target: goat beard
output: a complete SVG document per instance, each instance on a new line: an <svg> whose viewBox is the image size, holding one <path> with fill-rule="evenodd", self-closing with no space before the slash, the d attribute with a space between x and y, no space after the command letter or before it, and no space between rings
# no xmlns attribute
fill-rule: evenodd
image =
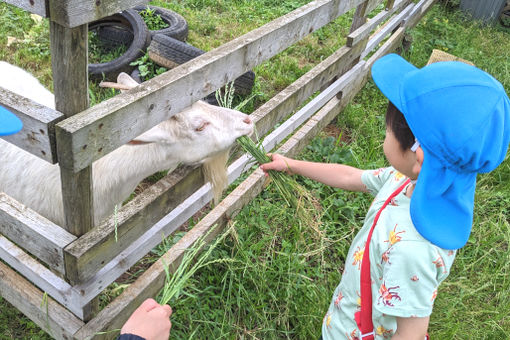
<svg viewBox="0 0 510 340"><path fill-rule="evenodd" d="M202 167L204 175L205 180L211 183L213 195L213 204L217 205L220 201L223 191L227 186L228 182L227 169L227 165L229 154L230 149L226 150L218 153L210 157L205 160Z"/></svg>

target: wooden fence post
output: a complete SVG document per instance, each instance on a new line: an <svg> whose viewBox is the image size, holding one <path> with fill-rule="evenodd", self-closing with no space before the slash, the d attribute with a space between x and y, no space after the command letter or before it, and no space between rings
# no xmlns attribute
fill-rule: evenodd
<svg viewBox="0 0 510 340"><path fill-rule="evenodd" d="M50 20L50 38L55 99L56 109L64 114L67 118L89 108L88 89L88 28L87 24L72 28L66 28ZM71 170L61 166L61 182L66 224L64 228L76 236L80 236L93 228L94 224L92 181L92 167L90 166L76 173ZM90 304L84 307L85 321L91 318L98 310L97 300L93 300ZM57 153L59 149L58 143L59 134L57 128Z"/></svg>

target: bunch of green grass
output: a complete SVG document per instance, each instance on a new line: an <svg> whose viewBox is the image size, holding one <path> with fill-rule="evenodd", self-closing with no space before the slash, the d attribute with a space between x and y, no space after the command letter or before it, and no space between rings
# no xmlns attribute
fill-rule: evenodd
<svg viewBox="0 0 510 340"><path fill-rule="evenodd" d="M269 173L274 184L281 196L289 207L296 209L297 215L301 222L311 227L315 231L317 236L322 237L319 209L320 205L311 193L298 183L294 178L283 172L270 170ZM239 145L248 153L260 164L263 164L271 161L261 143L255 143L252 139L247 136L242 136L237 139ZM219 105L223 107L232 108L235 90L234 83L232 82L226 84L223 90L216 91L215 95ZM252 96L240 103L233 109L240 110L254 96Z"/></svg>
<svg viewBox="0 0 510 340"><path fill-rule="evenodd" d="M320 205L315 197L308 190L298 183L295 179L284 172L269 170L268 172L275 187L288 206L296 210L296 215L301 222L309 226L316 232L316 236L322 237L320 214ZM264 149L261 143L256 143L250 138L245 136L236 139L243 149L254 158L257 163L262 164L270 162L271 160Z"/></svg>
<svg viewBox="0 0 510 340"><path fill-rule="evenodd" d="M208 266L212 264L229 261L225 259L221 259L208 261L207 260L212 252L223 240L231 231L234 227L234 222L225 232L216 239L214 243L205 250L195 262L195 259L198 254L206 245L208 237L218 225L213 226L208 232L196 241L194 246L186 251L181 262L176 271L172 274L170 273L169 266L165 264L164 267L166 275L165 284L158 298L160 304L168 304L172 299L177 298L190 278L200 269Z"/></svg>

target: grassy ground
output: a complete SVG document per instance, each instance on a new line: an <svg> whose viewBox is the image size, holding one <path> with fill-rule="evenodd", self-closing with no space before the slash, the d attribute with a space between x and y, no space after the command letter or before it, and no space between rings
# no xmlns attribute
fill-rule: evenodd
<svg viewBox="0 0 510 340"><path fill-rule="evenodd" d="M370 202L370 196L340 191L306 180L299 180L321 200L327 240L313 241L309 229L295 220L292 212L285 209L278 195L269 187L236 217L237 232L229 236L212 254L212 258L229 260L199 271L173 305L174 309L172 339L314 339L319 336L322 318L329 304L333 290L339 282L349 243L360 226ZM429 330L433 339L510 339L510 257L508 249L510 238L510 162L508 158L494 173L479 176L475 213L475 226L468 245L459 251L450 276L440 288ZM510 91L510 73L508 65L510 46L509 30L501 28L482 27L464 20L459 12L437 5L410 34L414 41L405 57L417 66L424 66L433 48L441 49L473 62L496 77ZM341 162L364 168L380 167L386 164L382 152L385 100L372 83L368 84L330 127L307 147L300 157L307 160ZM188 20L190 27L189 43L206 50L213 48L296 8L308 2L304 0L275 1L271 0L242 1L182 0L177 2L156 1L152 3L174 9ZM250 112L343 44L349 21L342 18L254 69L257 79L254 91L257 95L244 110ZM30 16L0 3L0 58L27 68L49 86L51 78L45 33L47 23L34 24ZM0 339L45 339L50 338L5 301L0 299ZM7 36L13 36L27 41L7 48ZM153 259L165 249L158 247L152 253ZM101 99L103 95L92 92L94 98Z"/></svg>

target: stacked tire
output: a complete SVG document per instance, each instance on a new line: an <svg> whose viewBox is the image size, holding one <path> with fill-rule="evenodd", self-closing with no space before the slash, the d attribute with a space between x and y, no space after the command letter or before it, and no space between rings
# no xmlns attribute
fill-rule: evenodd
<svg viewBox="0 0 510 340"><path fill-rule="evenodd" d="M89 30L95 33L104 47L112 49L122 45L126 46L126 52L116 59L104 63L88 64L89 78L96 80L107 80L114 81L119 73L123 72L130 73L134 79L140 82L144 80L140 78L137 68L129 64L144 55L148 49L150 59L159 65L170 69L186 62L206 52L186 43L188 32L188 24L182 16L170 10L154 6L149 6L150 10L160 17L169 26L163 29L152 31L148 29L140 13L148 8L144 6L138 6L133 8L96 21L89 24ZM237 78L234 83L235 94L245 95L250 93L254 84L255 74L249 71ZM213 93L205 99L212 104L217 104Z"/></svg>

